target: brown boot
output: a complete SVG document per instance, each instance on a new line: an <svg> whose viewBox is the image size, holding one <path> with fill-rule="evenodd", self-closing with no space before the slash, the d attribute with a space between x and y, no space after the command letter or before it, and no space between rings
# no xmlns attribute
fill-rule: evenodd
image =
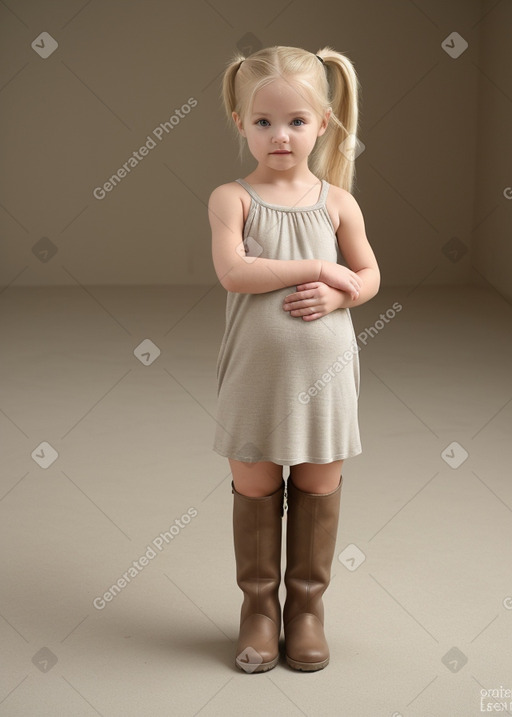
<svg viewBox="0 0 512 717"><path fill-rule="evenodd" d="M287 564L285 576L287 595L283 613L287 662L294 670L313 671L323 669L329 662L329 650L324 633L324 612L322 596L329 584L331 567L335 548L339 515L342 478L337 489L330 494L310 494L299 490L289 478L288 483L287 554Z"/></svg>
<svg viewBox="0 0 512 717"><path fill-rule="evenodd" d="M239 639L236 650L236 666L247 672L262 672L274 668L279 658L278 642L281 630L281 611L278 594L281 577L281 545L284 484L284 480L282 486L270 496L259 498L253 498L241 495L232 487L234 497L233 512L233 524L237 582L245 595L241 610Z"/></svg>

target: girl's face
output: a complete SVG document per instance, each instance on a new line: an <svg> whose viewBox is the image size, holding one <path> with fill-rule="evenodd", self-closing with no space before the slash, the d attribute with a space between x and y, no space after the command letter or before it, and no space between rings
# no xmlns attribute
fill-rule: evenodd
<svg viewBox="0 0 512 717"><path fill-rule="evenodd" d="M247 116L242 124L237 113L233 112L233 118L240 132L247 140L249 150L259 164L278 171L288 170L301 164L307 165L307 159L315 145L317 138L325 132L331 111L327 111L324 117L320 118L301 90L288 81L279 79L262 88L255 94L251 113Z"/></svg>

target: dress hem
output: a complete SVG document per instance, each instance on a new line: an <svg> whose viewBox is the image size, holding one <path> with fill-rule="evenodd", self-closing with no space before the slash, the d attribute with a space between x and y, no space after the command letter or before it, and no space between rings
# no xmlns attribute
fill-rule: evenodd
<svg viewBox="0 0 512 717"><path fill-rule="evenodd" d="M270 456L264 456L260 457L256 460L248 460L247 457L243 457L229 452L220 450L214 447L213 451L224 457L247 463L270 462L283 466L291 466L303 463L322 464L327 464L339 460L343 460L355 457L362 454L362 447L354 451L342 454L337 454L333 457L325 458L311 457L307 456L293 459L274 458Z"/></svg>

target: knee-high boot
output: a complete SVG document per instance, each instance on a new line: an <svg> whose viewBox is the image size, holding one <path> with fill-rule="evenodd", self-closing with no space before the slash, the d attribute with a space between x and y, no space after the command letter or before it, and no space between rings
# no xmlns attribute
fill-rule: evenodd
<svg viewBox="0 0 512 717"><path fill-rule="evenodd" d="M239 493L232 487L234 497L233 510L233 527L237 582L244 594L240 620L240 631L236 651L236 665L247 672L261 672L272 669L277 664L279 657L278 643L281 630L281 611L278 594L281 577L281 545L284 485L284 480L281 487L270 496L258 498L247 497Z"/></svg>
<svg viewBox="0 0 512 717"><path fill-rule="evenodd" d="M324 632L324 610L322 597L330 581L331 567L335 548L339 516L342 478L337 489L330 494L310 494L299 490L289 478L288 482L287 563L285 575L287 595L283 614L287 662L292 668L305 671L313 671L325 668L329 662L329 650Z"/></svg>

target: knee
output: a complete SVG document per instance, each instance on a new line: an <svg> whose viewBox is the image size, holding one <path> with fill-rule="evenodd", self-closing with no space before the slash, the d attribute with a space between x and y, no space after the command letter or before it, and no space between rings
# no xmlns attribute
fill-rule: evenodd
<svg viewBox="0 0 512 717"><path fill-rule="evenodd" d="M282 479L276 484L269 485L267 484L262 484L258 482L251 483L244 481L237 481L233 480L233 484L236 492L246 497L255 498L260 498L267 497L275 493L282 486L283 482Z"/></svg>
<svg viewBox="0 0 512 717"><path fill-rule="evenodd" d="M282 467L275 464L261 463L255 463L249 464L231 461L231 465L234 489L239 493L247 497L258 498L266 497L276 492L283 484Z"/></svg>
<svg viewBox="0 0 512 717"><path fill-rule="evenodd" d="M311 494L322 495L330 494L336 490L340 484L339 478L336 482L325 482L301 480L290 478L294 486L303 492Z"/></svg>
<svg viewBox="0 0 512 717"><path fill-rule="evenodd" d="M301 491L306 493L322 495L331 493L337 489L340 484L342 479L341 472L341 465L331 464L301 464L290 468L290 479L295 487Z"/></svg>

